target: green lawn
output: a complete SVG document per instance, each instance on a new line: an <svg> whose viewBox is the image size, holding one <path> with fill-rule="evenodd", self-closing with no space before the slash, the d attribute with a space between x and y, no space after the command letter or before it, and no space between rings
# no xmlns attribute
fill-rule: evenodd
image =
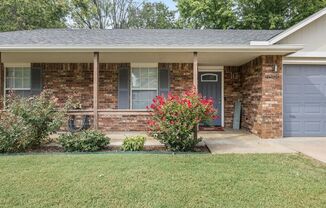
<svg viewBox="0 0 326 208"><path fill-rule="evenodd" d="M215 156L207 154L172 155L138 154L56 154L52 155L34 155L0 156L0 207L132 207L234 207L238 208L247 207L326 207L326 166L298 155L227 155Z"/></svg>

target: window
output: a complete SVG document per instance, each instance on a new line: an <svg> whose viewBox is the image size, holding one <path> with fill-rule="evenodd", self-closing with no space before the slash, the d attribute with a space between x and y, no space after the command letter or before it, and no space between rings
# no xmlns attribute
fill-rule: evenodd
<svg viewBox="0 0 326 208"><path fill-rule="evenodd" d="M217 82L218 80L218 75L216 74L209 73L205 74L202 74L201 77L201 82Z"/></svg>
<svg viewBox="0 0 326 208"><path fill-rule="evenodd" d="M29 67L7 67L6 70L6 76L5 89L7 94L10 91L17 91L18 94L24 93L25 91L29 91L31 88L31 68Z"/></svg>
<svg viewBox="0 0 326 208"><path fill-rule="evenodd" d="M132 90L131 94L132 98L131 99L131 103L132 109L144 109L149 105L152 103L152 99L156 97L158 93L158 68L154 67L139 67L135 68L132 68L131 73L131 90Z"/></svg>

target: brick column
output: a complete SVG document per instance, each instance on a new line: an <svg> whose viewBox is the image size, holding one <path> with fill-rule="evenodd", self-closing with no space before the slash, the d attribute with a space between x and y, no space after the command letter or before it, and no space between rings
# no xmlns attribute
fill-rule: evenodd
<svg viewBox="0 0 326 208"><path fill-rule="evenodd" d="M261 132L259 136L263 138L281 138L283 135L283 126L282 103L282 88L283 90L282 81L282 56L262 56L262 87L261 110Z"/></svg>
<svg viewBox="0 0 326 208"><path fill-rule="evenodd" d="M241 127L248 130L252 133L257 135L262 138L278 138L282 137L283 124L282 111L282 56L261 56L240 67L241 79L240 95L242 103L242 108Z"/></svg>

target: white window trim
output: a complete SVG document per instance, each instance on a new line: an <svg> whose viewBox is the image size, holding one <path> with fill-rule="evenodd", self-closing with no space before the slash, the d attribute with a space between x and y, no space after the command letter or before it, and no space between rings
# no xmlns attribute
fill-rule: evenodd
<svg viewBox="0 0 326 208"><path fill-rule="evenodd" d="M219 78L218 80L218 75L217 74L209 73L204 73L206 74L202 74L200 78L201 78L201 82L218 82ZM208 76L207 75L216 77L215 78L215 80L203 80L203 77L206 76Z"/></svg>
<svg viewBox="0 0 326 208"><path fill-rule="evenodd" d="M157 88L138 88L134 89L132 85L132 72L133 68L156 68L157 70L157 79L159 84L159 74L158 63L131 63L130 72L130 84L129 82L130 90L130 99L129 97L130 109L133 110L146 110L145 108L143 109L133 109L133 102L132 97L133 99L132 93L133 95L133 90L146 91L156 91L156 96L158 96L159 92L159 85L158 83Z"/></svg>
<svg viewBox="0 0 326 208"><path fill-rule="evenodd" d="M134 68L158 68L158 63L131 63L131 69Z"/></svg>
<svg viewBox="0 0 326 208"><path fill-rule="evenodd" d="M31 90L31 88L14 88L16 89L8 88L6 86L7 82L6 78L7 80L7 68L16 68L14 67L21 68L31 68L31 63L4 63L4 77L3 88L4 98L3 103L5 107L6 93L6 91L11 90L18 90L16 91L21 90L21 91L26 90Z"/></svg>

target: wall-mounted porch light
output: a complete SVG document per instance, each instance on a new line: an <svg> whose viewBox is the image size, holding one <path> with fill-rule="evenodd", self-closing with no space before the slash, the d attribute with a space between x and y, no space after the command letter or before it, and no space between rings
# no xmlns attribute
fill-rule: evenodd
<svg viewBox="0 0 326 208"><path fill-rule="evenodd" d="M273 69L274 67L274 71L275 73L278 72L278 65L276 64L275 63Z"/></svg>

